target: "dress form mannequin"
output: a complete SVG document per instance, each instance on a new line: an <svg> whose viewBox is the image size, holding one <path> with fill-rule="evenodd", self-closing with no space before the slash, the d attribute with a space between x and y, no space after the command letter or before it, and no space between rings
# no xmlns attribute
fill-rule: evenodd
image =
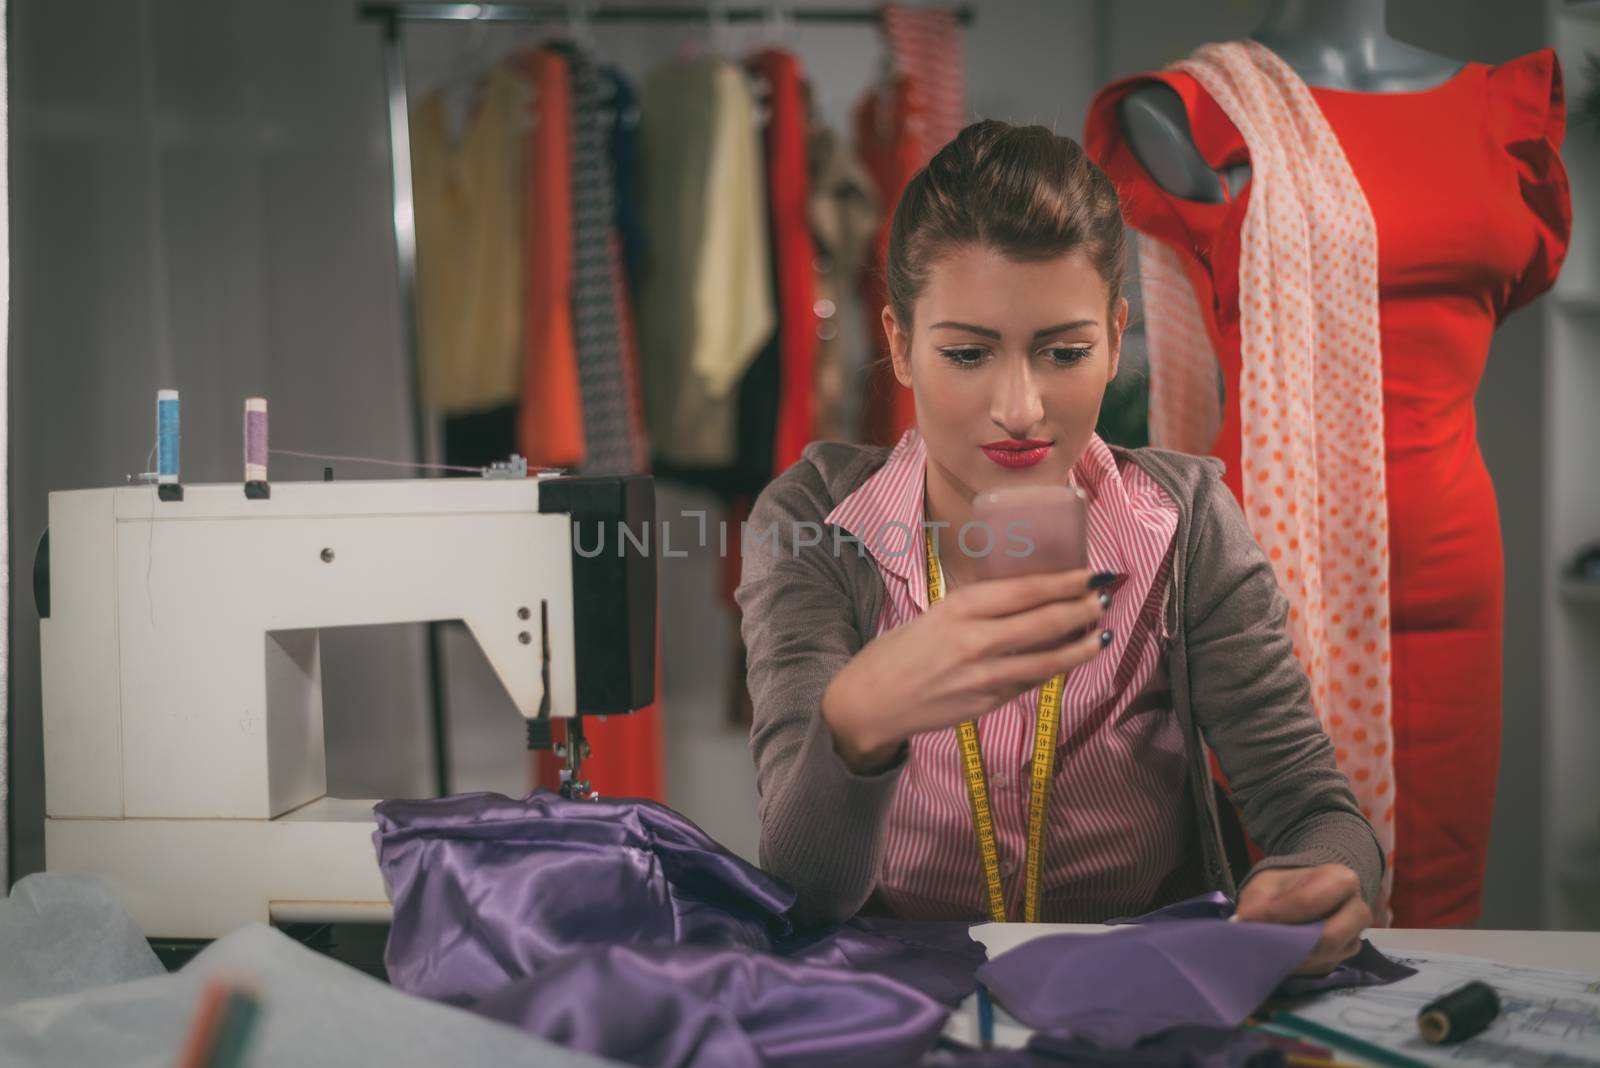
<svg viewBox="0 0 1600 1068"><path fill-rule="evenodd" d="M1085 117L1085 148L1116 185L1129 224L1191 289L1187 306L1157 283L1149 316L1171 328L1170 356L1187 359L1203 325L1222 382L1220 422L1210 442L1193 446L1224 461L1223 479L1251 519L1268 520L1272 504L1244 474L1245 459L1282 436L1283 397L1246 407L1247 359L1277 375L1306 353L1261 347L1261 310L1278 299L1290 325L1303 324L1304 282L1261 273L1262 231L1247 247L1246 230L1287 193L1358 215L1347 181L1353 177L1376 232L1377 308L1389 579L1387 585L1392 739L1379 738L1359 712L1382 718L1383 708L1327 700L1325 724L1344 744L1341 760L1376 831L1392 825L1394 922L1402 927L1470 924L1480 916L1503 728L1525 712L1503 703L1505 553L1492 480L1478 445L1475 399L1496 327L1554 284L1571 240L1571 192L1560 152L1567 121L1561 67L1553 48L1543 48L1501 63L1456 63L1394 42L1385 35L1382 0L1267 0L1267 17L1250 38L1310 87L1309 96L1248 71L1238 45L1189 66L1135 74L1103 87ZM1333 165L1329 135L1352 173L1323 184L1289 166L1319 146ZM1338 261L1348 228L1335 224L1305 238L1313 266ZM1263 152L1283 153L1285 183L1265 200L1263 159L1250 169L1252 138ZM1192 393L1208 368L1197 358L1171 379ZM1351 406L1352 389L1334 388L1315 416ZM1298 241L1294 221L1281 212L1269 237ZM1334 313L1351 307L1326 288ZM1354 408L1376 410L1369 390ZM1359 668L1365 644L1342 665ZM1167 415L1190 415L1180 398Z"/></svg>
<svg viewBox="0 0 1600 1068"><path fill-rule="evenodd" d="M1271 0L1265 18L1249 38L1276 52L1308 85L1360 92L1409 92L1433 88L1459 73L1462 63L1398 42L1385 33L1387 0ZM1120 104L1119 117L1125 137L1134 154L1155 182L1169 193L1204 203L1224 200L1217 176L1193 145L1182 101L1174 91L1164 85L1150 85L1131 92ZM1250 179L1247 163L1220 172L1231 197Z"/></svg>

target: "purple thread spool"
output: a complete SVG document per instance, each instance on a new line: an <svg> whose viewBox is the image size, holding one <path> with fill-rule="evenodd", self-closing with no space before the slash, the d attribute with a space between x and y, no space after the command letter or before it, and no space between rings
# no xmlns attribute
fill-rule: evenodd
<svg viewBox="0 0 1600 1068"><path fill-rule="evenodd" d="M244 479L247 486L258 485L263 487L267 484L268 432L267 400L258 398L246 398L244 412Z"/></svg>

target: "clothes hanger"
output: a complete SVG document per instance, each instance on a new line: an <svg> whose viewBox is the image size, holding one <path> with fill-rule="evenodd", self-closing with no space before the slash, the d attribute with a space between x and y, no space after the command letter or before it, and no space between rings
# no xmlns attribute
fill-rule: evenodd
<svg viewBox="0 0 1600 1068"><path fill-rule="evenodd" d="M775 3L768 5L762 22L761 43L766 47L788 50L792 42L794 21L792 17L782 4Z"/></svg>
<svg viewBox="0 0 1600 1068"><path fill-rule="evenodd" d="M598 48L592 20L593 0L569 0L567 7L566 36L580 51L592 54Z"/></svg>
<svg viewBox="0 0 1600 1068"><path fill-rule="evenodd" d="M707 44L712 55L725 60L732 49L732 38L730 21L727 16L727 3L723 0L707 0Z"/></svg>
<svg viewBox="0 0 1600 1068"><path fill-rule="evenodd" d="M444 86L444 97L451 145L459 147L464 141L481 102L484 87L489 29L487 22L478 18L468 21L464 45L453 55Z"/></svg>

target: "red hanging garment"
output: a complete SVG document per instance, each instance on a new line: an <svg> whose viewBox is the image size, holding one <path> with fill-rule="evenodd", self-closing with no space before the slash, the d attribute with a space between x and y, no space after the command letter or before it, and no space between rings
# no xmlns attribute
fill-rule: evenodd
<svg viewBox="0 0 1600 1068"><path fill-rule="evenodd" d="M567 60L557 52L541 48L522 57L521 67L532 89L526 167L526 293L524 309L524 350L517 427L518 451L534 466L580 468L585 458L583 416L571 310L572 278L571 148L570 137L571 87Z"/></svg>
<svg viewBox="0 0 1600 1068"><path fill-rule="evenodd" d="M766 153L771 246L777 279L780 379L780 395L772 474L780 474L800 458L801 451L810 440L813 405L813 378L817 345L815 303L814 251L809 222L808 120L805 109L800 64L792 54L771 48L752 57L752 68L768 83Z"/></svg>
<svg viewBox="0 0 1600 1068"><path fill-rule="evenodd" d="M913 395L894 378L880 316L887 301L885 271L890 227L901 192L912 176L963 129L966 113L963 32L955 15L950 11L917 9L890 4L883 9L883 27L894 77L865 95L856 107L854 119L858 153L876 181L885 212L875 252L862 281L863 307L872 353L862 434L869 443L890 446L916 421Z"/></svg>

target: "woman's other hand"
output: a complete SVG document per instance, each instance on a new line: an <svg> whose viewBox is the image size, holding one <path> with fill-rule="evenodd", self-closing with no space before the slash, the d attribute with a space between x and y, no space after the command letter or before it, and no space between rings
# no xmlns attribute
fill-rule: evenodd
<svg viewBox="0 0 1600 1068"><path fill-rule="evenodd" d="M1109 600L1091 585L1090 571L1077 570L980 581L953 590L916 619L869 641L832 681L823 695L822 714L847 765L861 772L887 763L904 740L921 732L943 729L986 714L1024 692L1091 659L1110 642L1098 624ZM1039 651L1015 652L1046 645Z"/></svg>
<svg viewBox="0 0 1600 1068"><path fill-rule="evenodd" d="M1332 863L1312 867L1267 869L1251 877L1240 894L1235 916L1236 920L1288 924L1323 921L1322 933L1312 951L1294 974L1323 976L1359 950L1362 933L1372 922L1372 912L1361 896L1359 878L1347 865Z"/></svg>

